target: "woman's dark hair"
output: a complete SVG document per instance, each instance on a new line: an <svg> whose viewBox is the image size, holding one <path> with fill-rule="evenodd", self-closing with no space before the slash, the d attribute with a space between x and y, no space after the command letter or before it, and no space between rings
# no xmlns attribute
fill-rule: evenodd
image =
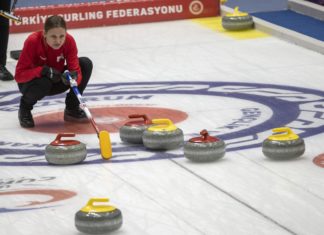
<svg viewBox="0 0 324 235"><path fill-rule="evenodd" d="M57 15L53 15L53 16L48 17L45 22L44 27L45 33L47 33L50 29L55 28L59 28L57 27L64 28L66 31L67 27L66 29L66 23L64 19L63 18L63 17Z"/></svg>

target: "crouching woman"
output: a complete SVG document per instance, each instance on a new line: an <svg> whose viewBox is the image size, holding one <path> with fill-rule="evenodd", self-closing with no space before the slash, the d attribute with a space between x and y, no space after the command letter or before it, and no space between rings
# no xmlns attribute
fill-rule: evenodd
<svg viewBox="0 0 324 235"><path fill-rule="evenodd" d="M67 31L66 23L62 17L57 15L54 15L47 18L45 22L43 31L34 32L25 40L23 48L16 67L15 79L18 84L18 88L22 95L20 101L18 116L20 125L25 128L31 128L35 126L31 111L36 103L45 97L62 93L70 89L66 96L65 100L64 121L86 122L87 118L84 112L79 106L79 102L73 91L70 87L69 83L63 74L65 70L70 71L72 78L76 79L80 93L82 94L87 85L91 75L93 66L91 60L86 57L78 57L78 51L76 43L74 39Z"/></svg>

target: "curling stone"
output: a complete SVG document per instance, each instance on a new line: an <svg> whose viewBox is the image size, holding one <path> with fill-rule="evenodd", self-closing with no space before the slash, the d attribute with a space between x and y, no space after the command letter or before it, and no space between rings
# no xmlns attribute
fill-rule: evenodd
<svg viewBox="0 0 324 235"><path fill-rule="evenodd" d="M254 24L252 16L251 17L248 13L240 12L236 6L233 13L229 13L222 17L222 25L224 29L231 31L235 31L244 30L252 28Z"/></svg>
<svg viewBox="0 0 324 235"><path fill-rule="evenodd" d="M59 133L54 141L47 145L45 151L45 157L48 162L48 163L58 165L66 165L79 163L83 161L86 157L87 155L86 145L76 140L63 140L60 138L65 137L73 137L76 135L73 133Z"/></svg>
<svg viewBox="0 0 324 235"><path fill-rule="evenodd" d="M124 126L121 127L119 131L120 137L123 142L126 142L136 144L142 144L143 142L142 137L144 130L148 128L152 123L150 119L144 114L135 114L127 116L132 119L138 118L142 118L144 120L139 120L131 121L127 122Z"/></svg>
<svg viewBox="0 0 324 235"><path fill-rule="evenodd" d="M192 161L197 162L209 162L214 161L221 158L225 155L225 145L224 141L218 138L210 136L207 130L203 130L200 132L201 136L202 137L196 137L191 139L187 142L185 143L184 148L184 154L186 158Z"/></svg>
<svg viewBox="0 0 324 235"><path fill-rule="evenodd" d="M143 143L145 147L149 149L162 150L168 150L175 149L179 147L183 144L184 140L184 138L183 131L175 126L170 119L153 119L152 121L153 125L146 129L143 133Z"/></svg>
<svg viewBox="0 0 324 235"><path fill-rule="evenodd" d="M277 160L286 160L299 157L305 152L305 147L304 140L294 133L289 127L285 127L278 128L272 129L272 132L276 134L270 136L263 141L262 150L263 153L266 157Z"/></svg>
<svg viewBox="0 0 324 235"><path fill-rule="evenodd" d="M121 211L113 206L109 205L100 205L94 203L105 203L110 200L107 198L93 198L88 201L87 205L80 210L75 214L75 225L78 231L85 233L94 234L100 234L110 232L119 229L122 225L123 220Z"/></svg>

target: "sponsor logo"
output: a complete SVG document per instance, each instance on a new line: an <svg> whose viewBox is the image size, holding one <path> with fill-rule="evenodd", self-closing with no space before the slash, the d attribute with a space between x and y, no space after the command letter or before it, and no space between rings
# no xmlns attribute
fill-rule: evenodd
<svg viewBox="0 0 324 235"><path fill-rule="evenodd" d="M52 14L53 9L66 20L65 21L71 24L70 27L75 28L94 26L116 25L134 23L138 23L182 19L187 19L193 16L198 15L202 17L214 17L219 15L220 8L219 1L209 0L192 0L186 1L174 0L152 1L114 1L101 1L71 4L55 4L54 8L49 7L41 11L36 7L31 6L26 9L18 9L15 13L21 17L21 22L10 20L10 32L28 32L38 30L46 20L46 18ZM33 1L24 1L28 3ZM34 4L26 3L28 5L32 5Z"/></svg>
<svg viewBox="0 0 324 235"><path fill-rule="evenodd" d="M137 17L157 16L164 15L174 15L181 14L184 12L182 4L167 4L163 5L160 5L137 7L115 9L116 10L107 9L106 11L102 10L86 11L88 10L83 11L64 13L65 14L58 14L63 17L66 22L75 22L90 21L108 19L132 18ZM42 15L37 13L37 14L30 16L23 16L21 22L14 21L10 20L10 26L33 25L38 25L44 23L49 15ZM201 8L202 4L200 1L195 1L190 7L191 12L196 15L202 12Z"/></svg>
<svg viewBox="0 0 324 235"><path fill-rule="evenodd" d="M195 0L191 2L189 6L189 11L194 15L199 15L203 12L204 8L204 6L202 2L198 0Z"/></svg>
<svg viewBox="0 0 324 235"><path fill-rule="evenodd" d="M136 8L132 8L113 10L107 10L105 13L107 19L111 18L115 18L136 17L155 16L162 15L177 14L181 14L183 11L183 6L181 5L165 5L161 6L148 7Z"/></svg>
<svg viewBox="0 0 324 235"><path fill-rule="evenodd" d="M0 179L0 190L10 189L15 188L22 187L26 187L35 186L42 183L43 182L49 182L57 178L53 176L41 176L43 177L35 178L28 177L14 178L6 178Z"/></svg>
<svg viewBox="0 0 324 235"><path fill-rule="evenodd" d="M57 64L58 62L59 64L60 60L65 60L64 55L63 56L62 52L60 56L57 56Z"/></svg>
<svg viewBox="0 0 324 235"><path fill-rule="evenodd" d="M144 107L146 111L153 109L169 109L174 111L167 113L164 117L172 119L177 116L177 126L181 127L185 134L185 140L197 136L202 129L207 129L209 133L224 140L227 146L226 151L238 151L246 149L261 147L263 140L272 134L271 129L278 127L285 126L292 128L295 133L304 138L322 133L324 125L324 91L281 85L227 82L143 82L136 83L98 84L88 86L84 95L87 104L100 106L102 110L95 116L99 123L105 127L114 126L114 130L111 135L118 135L118 127L127 121L129 107ZM122 144L118 137L114 136L112 144L113 150L113 158L108 161L103 161L100 156L100 150L97 143L87 149L88 154L84 164L115 163L154 160L183 157L183 149L164 152L158 152L150 151L141 146ZM44 149L49 142L38 138L42 143L17 142L9 133L3 135L3 139L0 143L0 165L9 166L38 166L47 165L44 156ZM18 107L19 95L16 91L0 93L0 113L4 112L8 115L13 112L15 119ZM64 95L53 97L49 97L39 102L35 108L44 118L54 113L48 111L59 105L64 107ZM120 108L121 116L109 116L109 108ZM57 125L47 121L44 125L53 126ZM69 130L77 130L69 127L65 126ZM55 121L60 114L56 113ZM45 108L48 112L40 112ZM39 118L36 113L34 118ZM100 117L100 113L106 114Z"/></svg>

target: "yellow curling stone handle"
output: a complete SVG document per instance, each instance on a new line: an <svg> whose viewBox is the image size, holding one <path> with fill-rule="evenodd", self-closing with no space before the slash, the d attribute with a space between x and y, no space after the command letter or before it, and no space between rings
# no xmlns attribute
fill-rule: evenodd
<svg viewBox="0 0 324 235"><path fill-rule="evenodd" d="M280 141L295 140L299 138L299 136L294 133L289 127L278 127L280 128L276 128L272 129L273 134L274 133L278 133L280 134L275 134L268 137L269 140Z"/></svg>
<svg viewBox="0 0 324 235"><path fill-rule="evenodd" d="M229 13L225 15L229 17L238 16L236 17L248 16L248 13L242 12L239 11L239 7L235 7L234 10L234 12L233 13Z"/></svg>
<svg viewBox="0 0 324 235"><path fill-rule="evenodd" d="M106 205L98 204L100 205L95 205L95 203L104 203L109 202L109 199L107 198L92 198L88 201L87 205L82 208L81 211L84 212L88 213L89 212L110 212L115 210L116 208L110 205Z"/></svg>
<svg viewBox="0 0 324 235"><path fill-rule="evenodd" d="M147 129L150 131L173 131L177 129L177 128L172 122L170 119L153 119L152 121L153 125Z"/></svg>

